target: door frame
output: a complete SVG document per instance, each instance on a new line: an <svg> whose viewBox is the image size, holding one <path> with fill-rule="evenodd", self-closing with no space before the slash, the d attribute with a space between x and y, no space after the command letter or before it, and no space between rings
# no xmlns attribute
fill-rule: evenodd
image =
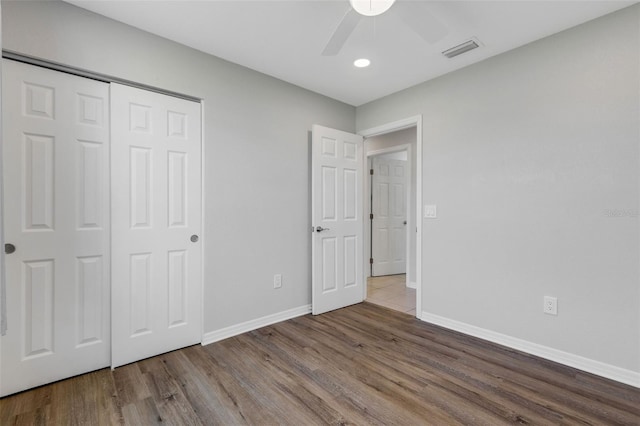
<svg viewBox="0 0 640 426"><path fill-rule="evenodd" d="M201 206L200 229L200 238L202 255L201 272L202 282L200 288L201 321L200 328L201 334L200 341L200 345L204 345L206 331L205 330L205 276L205 271L207 262L205 260L206 238L205 234L206 210L206 189L205 185L206 181L205 140L205 99L199 99L201 116L200 130L201 134L200 144L201 166Z"/></svg>
<svg viewBox="0 0 640 426"><path fill-rule="evenodd" d="M413 152L410 144L404 144L367 152L365 152L367 168L372 168L373 157L392 153L403 152L407 152L408 164L407 184L405 198L405 211L409 213L411 202L411 182L413 177L411 171L411 163ZM409 215L407 218L407 225L405 228L406 237L405 250L405 273L406 277L405 284L408 288L413 288L409 281L410 259L410 246L411 248L410 230L415 226ZM371 199L373 195L372 190L371 179L365 179L365 203L364 207L365 213L365 219L371 222L371 219L366 217L367 213L371 211ZM371 227L367 227L365 223L365 235L364 239L365 247L368 247L371 257L373 244L372 238ZM371 268L368 269L367 277L371 276ZM365 268L367 263L365 260Z"/></svg>
<svg viewBox="0 0 640 426"><path fill-rule="evenodd" d="M422 207L422 170L423 166L422 149L423 140L422 119L422 115L417 115L358 131L357 133L365 138L365 144L367 138L378 136L405 129L416 126L416 278L416 317L421 320L422 314L422 290L423 285L422 280ZM366 298L367 285L363 285L363 299ZM366 198L367 194L363 190L363 197ZM365 174L362 181L368 177ZM366 200L363 200L363 205L365 205ZM363 216L368 214L363 211Z"/></svg>

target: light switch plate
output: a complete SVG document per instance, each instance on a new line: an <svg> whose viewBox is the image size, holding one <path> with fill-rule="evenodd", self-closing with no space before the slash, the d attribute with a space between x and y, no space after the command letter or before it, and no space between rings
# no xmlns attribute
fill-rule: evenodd
<svg viewBox="0 0 640 426"><path fill-rule="evenodd" d="M433 219L437 218L437 206L435 205L425 205L424 208L424 217L426 218Z"/></svg>

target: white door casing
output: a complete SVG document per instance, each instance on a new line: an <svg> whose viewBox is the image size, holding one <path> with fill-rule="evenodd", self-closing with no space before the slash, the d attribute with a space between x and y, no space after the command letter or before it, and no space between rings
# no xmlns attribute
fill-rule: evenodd
<svg viewBox="0 0 640 426"><path fill-rule="evenodd" d="M3 60L3 105L4 217L5 241L16 246L15 252L6 256L7 309L8 333L1 338L0 396L108 366L110 362L109 277L109 99L108 84L8 60Z"/></svg>
<svg viewBox="0 0 640 426"><path fill-rule="evenodd" d="M116 84L111 84L112 137L112 163L119 165L112 170L112 275L113 279L112 304L112 368L117 366L201 342L202 251L201 234L201 111L199 103Z"/></svg>
<svg viewBox="0 0 640 426"><path fill-rule="evenodd" d="M414 154L416 159L415 191L416 201L416 220L415 224L416 236L415 258L416 262L415 278L416 286L416 318L422 318L422 291L423 287L422 278L422 229L423 219L421 219L422 203L422 188L423 184L422 179L423 161L422 154L423 134L422 115L417 115L410 117L359 131L359 134L366 138L382 135L415 126L416 128L416 150ZM413 229L413 225L408 222L409 229Z"/></svg>
<svg viewBox="0 0 640 426"><path fill-rule="evenodd" d="M313 228L312 257L312 311L314 315L361 302L364 298L363 243L363 179L364 167L363 140L361 136L317 125L312 126L312 224Z"/></svg>
<svg viewBox="0 0 640 426"><path fill-rule="evenodd" d="M377 156L372 158L372 210L373 214L372 227L372 276L378 276L406 273L407 208L408 161L389 159Z"/></svg>

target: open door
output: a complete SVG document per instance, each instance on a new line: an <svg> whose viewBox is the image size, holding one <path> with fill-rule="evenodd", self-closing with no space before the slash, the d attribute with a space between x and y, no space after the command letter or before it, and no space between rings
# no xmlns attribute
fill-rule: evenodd
<svg viewBox="0 0 640 426"><path fill-rule="evenodd" d="M361 136L317 125L312 126L312 221L313 231L312 254L312 311L314 315L362 302L364 298L363 235L363 173L364 169L363 140Z"/></svg>

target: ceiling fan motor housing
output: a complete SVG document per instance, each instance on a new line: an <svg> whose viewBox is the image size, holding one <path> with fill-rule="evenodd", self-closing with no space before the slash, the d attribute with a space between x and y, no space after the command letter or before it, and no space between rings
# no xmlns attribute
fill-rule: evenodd
<svg viewBox="0 0 640 426"><path fill-rule="evenodd" d="M387 11L393 4L396 0L349 0L351 5L354 10L362 15L367 16L376 16L381 14Z"/></svg>

